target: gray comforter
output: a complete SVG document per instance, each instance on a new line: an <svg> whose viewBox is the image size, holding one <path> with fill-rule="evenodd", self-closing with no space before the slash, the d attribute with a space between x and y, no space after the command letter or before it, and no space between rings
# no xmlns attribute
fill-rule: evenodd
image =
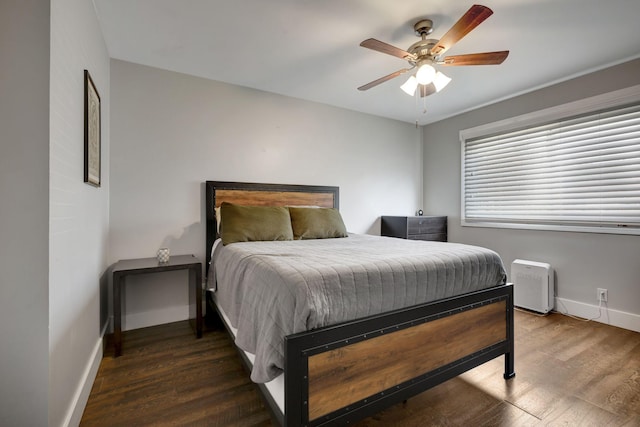
<svg viewBox="0 0 640 427"><path fill-rule="evenodd" d="M499 285L505 283L506 273L500 257L489 249L462 244L418 241L363 235L350 234L348 238L295 241L233 243L226 246L218 245L214 252L210 274L217 284L216 300L237 330L236 345L256 356L251 376L253 382L267 382L281 373L284 361L283 336L379 313Z"/></svg>

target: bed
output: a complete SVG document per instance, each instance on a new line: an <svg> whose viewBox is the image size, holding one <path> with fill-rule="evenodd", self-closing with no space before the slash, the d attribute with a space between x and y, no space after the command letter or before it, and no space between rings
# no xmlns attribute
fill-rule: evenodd
<svg viewBox="0 0 640 427"><path fill-rule="evenodd" d="M454 295L440 296L435 300L388 310L319 327L287 334L281 342L284 374L266 382L257 384L276 421L282 426L299 426L342 425L367 417L497 357L505 355L504 379L514 377L513 298L512 286L503 280L499 283L488 283L487 287L465 291L464 287ZM208 277L212 276L209 265L214 244L218 236L216 211L224 202L249 206L315 206L325 208L339 208L339 191L337 187L244 183L207 181L205 185L207 226L206 247ZM219 303L215 292L207 292L207 316L217 313L231 334L237 340L237 313L233 322ZM261 363L255 355L239 349L239 353L250 371ZM331 239L357 244L358 237L350 235L347 239ZM389 244L400 240L379 237ZM294 243L283 241L285 247ZM234 245L239 248L252 245Z"/></svg>

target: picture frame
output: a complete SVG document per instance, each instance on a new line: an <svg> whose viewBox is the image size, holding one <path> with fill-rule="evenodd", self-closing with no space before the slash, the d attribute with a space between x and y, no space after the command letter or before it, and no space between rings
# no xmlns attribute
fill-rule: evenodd
<svg viewBox="0 0 640 427"><path fill-rule="evenodd" d="M84 70L84 182L97 187L101 186L101 103L99 94L92 79L88 70Z"/></svg>

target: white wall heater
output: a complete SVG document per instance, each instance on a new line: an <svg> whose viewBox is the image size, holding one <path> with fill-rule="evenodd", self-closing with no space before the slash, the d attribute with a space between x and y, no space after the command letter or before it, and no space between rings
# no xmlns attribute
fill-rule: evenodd
<svg viewBox="0 0 640 427"><path fill-rule="evenodd" d="M546 263L516 259L511 266L511 280L514 285L514 305L526 309L545 314L552 310L554 305L554 277L553 270L550 264Z"/></svg>

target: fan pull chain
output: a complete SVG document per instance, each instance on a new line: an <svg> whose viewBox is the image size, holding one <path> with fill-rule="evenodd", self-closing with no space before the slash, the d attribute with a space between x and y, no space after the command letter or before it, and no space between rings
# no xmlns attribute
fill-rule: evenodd
<svg viewBox="0 0 640 427"><path fill-rule="evenodd" d="M416 112L419 111L419 90L420 92L419 85L418 87L415 93L414 92L415 106L415 110ZM416 128L418 128L418 121L419 117L416 117Z"/></svg>
<svg viewBox="0 0 640 427"><path fill-rule="evenodd" d="M415 101L415 107L416 111L419 111L420 106L419 101L420 98L422 98L422 114L426 114L427 113L426 102L426 97L421 97L420 94L420 88L419 86L414 95ZM417 117L415 121L415 125L417 129L419 126L419 117Z"/></svg>

